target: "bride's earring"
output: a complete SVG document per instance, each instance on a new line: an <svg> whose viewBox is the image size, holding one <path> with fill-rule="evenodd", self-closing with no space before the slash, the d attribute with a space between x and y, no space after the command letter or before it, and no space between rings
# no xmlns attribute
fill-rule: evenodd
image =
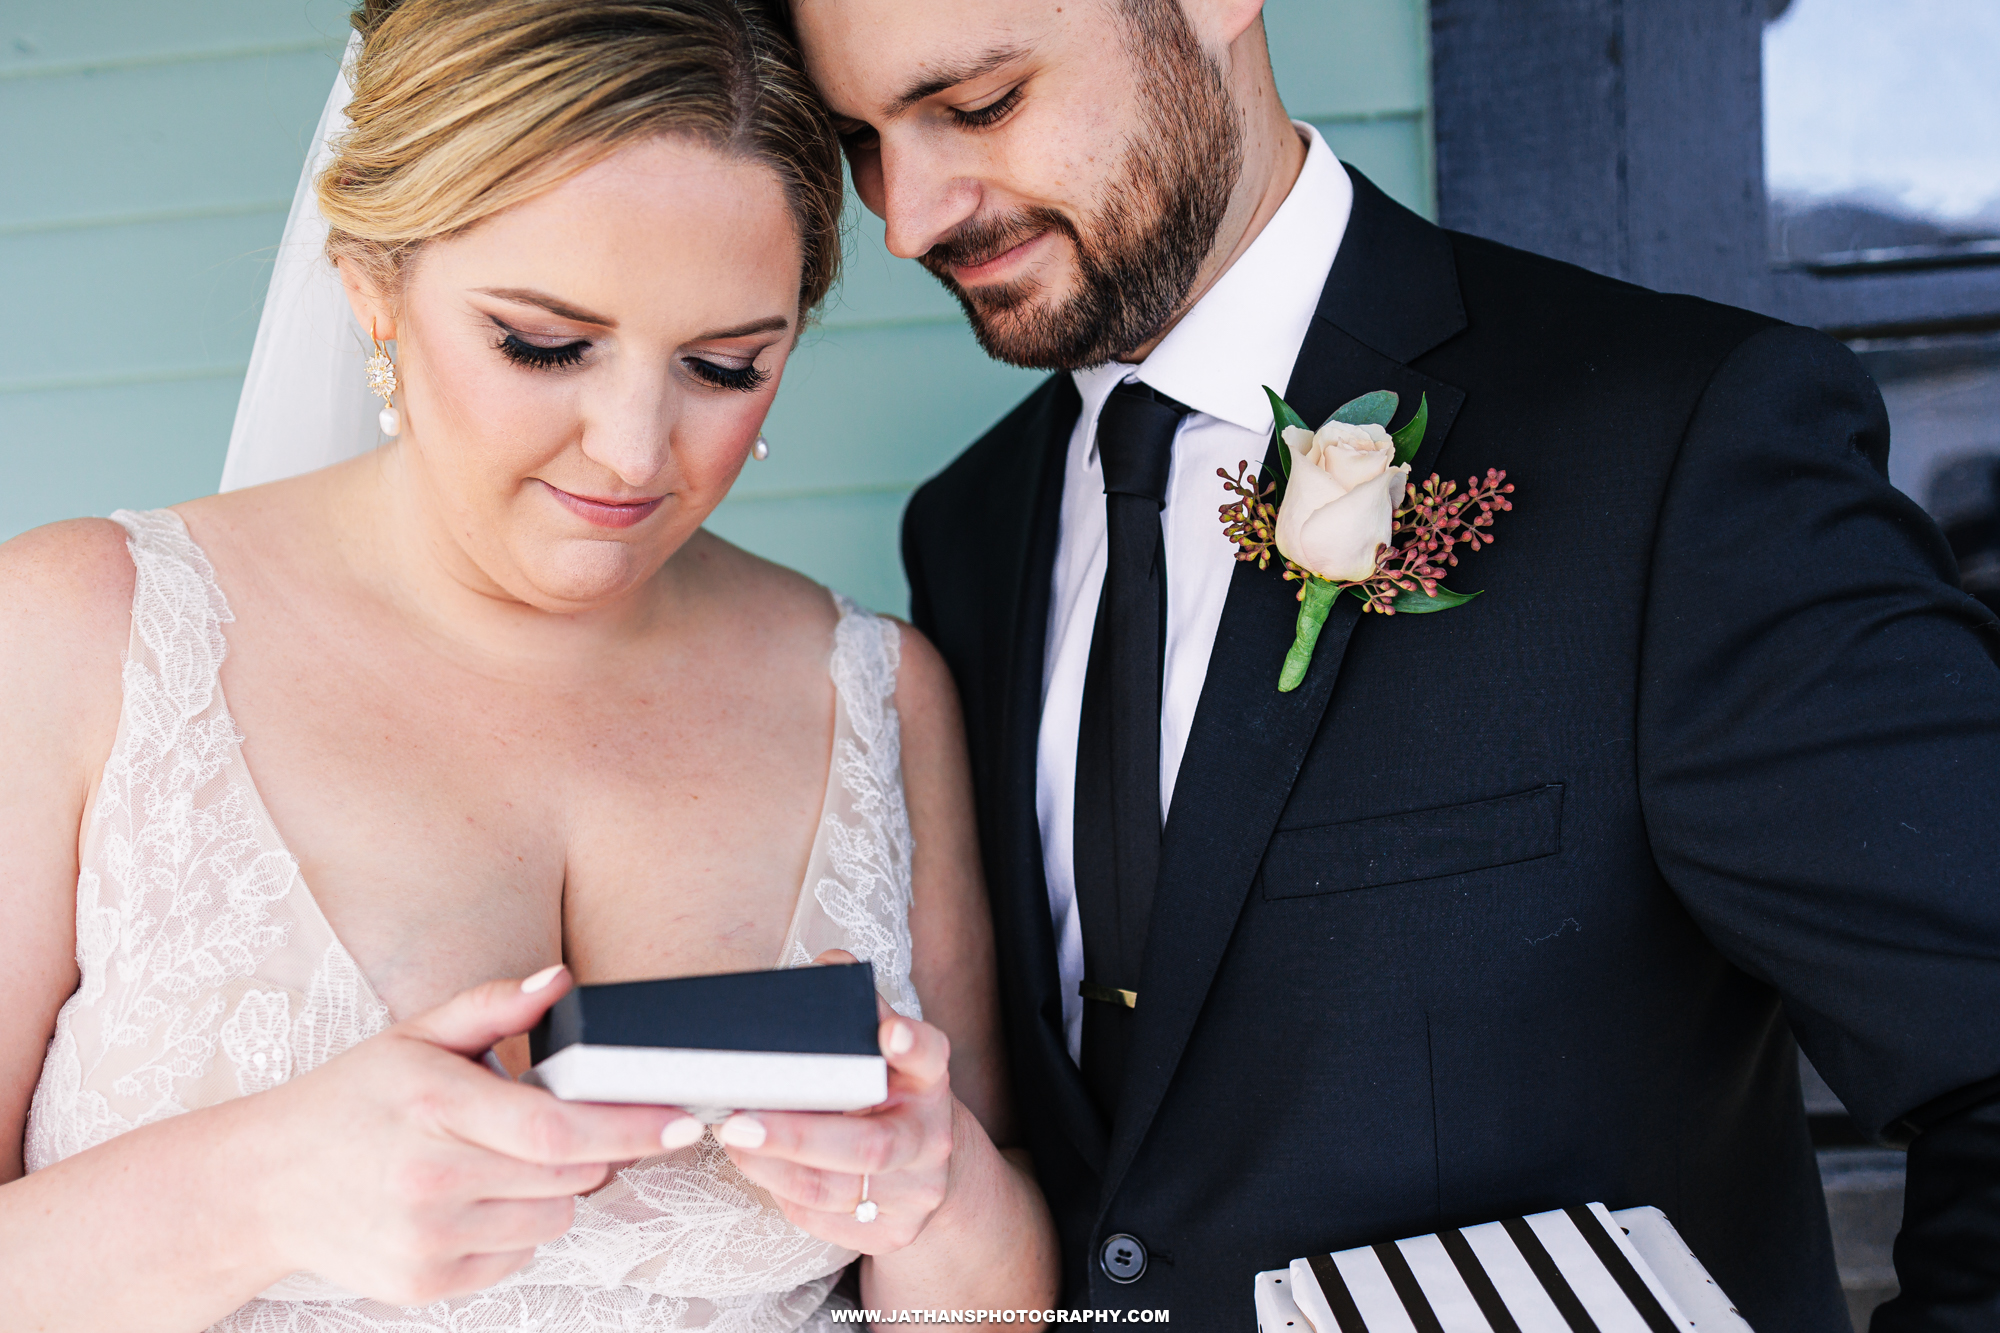
<svg viewBox="0 0 2000 1333"><path fill-rule="evenodd" d="M395 366L384 345L375 332L375 322L371 319L370 335L375 351L365 364L368 389L383 399L384 405L378 416L378 423L384 435L392 439L399 436L401 427L400 413L392 402L398 385Z"/></svg>
<svg viewBox="0 0 2000 1333"><path fill-rule="evenodd" d="M751 452L753 458L760 461L767 459L769 455L769 447L765 436L760 431L753 445Z"/></svg>

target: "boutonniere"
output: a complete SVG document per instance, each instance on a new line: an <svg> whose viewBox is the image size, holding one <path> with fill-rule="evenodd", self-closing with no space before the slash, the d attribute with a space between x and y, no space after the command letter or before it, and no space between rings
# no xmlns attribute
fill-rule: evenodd
<svg viewBox="0 0 2000 1333"><path fill-rule="evenodd" d="M1217 469L1234 501L1219 508L1226 535L1238 548L1237 559L1268 568L1274 552L1283 563L1285 580L1299 582L1296 637L1281 667L1278 689L1290 692L1303 681L1325 618L1341 595L1351 590L1361 598L1363 612L1422 614L1460 607L1479 593L1458 593L1442 586L1448 568L1458 565L1458 551L1492 544L1493 514L1512 509L1505 471L1489 469L1484 478L1469 478L1464 489L1433 474L1419 489L1409 486L1410 463L1420 448L1428 420L1427 397L1409 423L1392 434L1386 428L1400 401L1394 392L1374 391L1342 406L1315 432L1280 396L1266 386L1283 442L1278 452L1283 479L1261 484L1246 460L1235 477Z"/></svg>

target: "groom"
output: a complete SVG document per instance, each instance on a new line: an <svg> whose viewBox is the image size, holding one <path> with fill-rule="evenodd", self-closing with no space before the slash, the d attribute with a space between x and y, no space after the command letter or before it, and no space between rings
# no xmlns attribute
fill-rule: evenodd
<svg viewBox="0 0 2000 1333"><path fill-rule="evenodd" d="M954 667L967 713L1018 1098L1063 1245L1068 1303L1157 1310L1198 1331L1249 1327L1252 1274L1300 1256L1587 1201L1661 1207L1759 1333L1846 1328L1796 1072L1795 1037L1868 1132L1912 1143L1898 1298L1876 1330L2000 1328L2000 626L1965 594L1934 525L1884 480L1888 427L1875 389L1840 344L1750 313L1648 292L1428 224L1389 200L1280 107L1255 0L792 0L807 60L843 127L856 185L898 254L917 258L957 294L992 356L1057 372L912 499L904 533L914 617ZM1507 471L1516 507L1448 577L1477 600L1441 615L1364 615L1354 595L1336 601L1299 688L1279 691L1299 585L1231 557L1216 471L1275 456L1267 383L1310 423L1375 389L1429 412L1413 479Z"/></svg>

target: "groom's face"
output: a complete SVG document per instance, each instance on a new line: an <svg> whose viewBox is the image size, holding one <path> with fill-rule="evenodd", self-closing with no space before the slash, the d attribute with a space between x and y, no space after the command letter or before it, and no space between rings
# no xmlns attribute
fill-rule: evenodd
<svg viewBox="0 0 2000 1333"><path fill-rule="evenodd" d="M1150 341L1183 304L1229 206L1240 171L1239 122L1221 69L1178 0L792 0L809 68L840 123L857 193L886 223L890 251L920 261L959 298L988 354L1022 366L1067 370L1111 360Z"/></svg>

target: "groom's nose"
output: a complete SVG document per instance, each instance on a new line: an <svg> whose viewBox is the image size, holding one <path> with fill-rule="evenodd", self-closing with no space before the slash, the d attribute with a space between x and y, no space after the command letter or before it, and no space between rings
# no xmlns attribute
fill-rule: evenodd
<svg viewBox="0 0 2000 1333"><path fill-rule="evenodd" d="M885 140L877 153L873 172L856 172L856 187L865 204L885 220L886 247L898 257L915 260L980 212L987 185L966 155L952 152L951 135L913 135ZM864 183L864 174L875 178Z"/></svg>

